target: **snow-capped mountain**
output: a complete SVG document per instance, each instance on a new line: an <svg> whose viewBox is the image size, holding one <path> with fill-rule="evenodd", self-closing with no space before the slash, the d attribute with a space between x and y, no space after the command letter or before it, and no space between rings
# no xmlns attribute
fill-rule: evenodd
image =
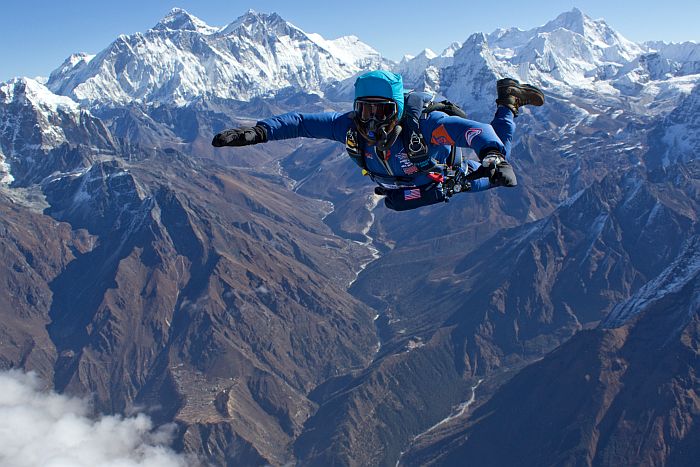
<svg viewBox="0 0 700 467"><path fill-rule="evenodd" d="M277 14L260 14L251 10L224 28L213 28L181 9L175 9L149 31L128 36L123 35L96 56L74 55L50 75L48 85L55 93L70 96L78 101L110 105L122 105L131 102L159 102L182 106L197 98L210 97L245 100L258 96L270 96L283 89L291 87L309 93L322 93L324 86L349 77L362 69L381 66L384 62L378 52L351 36L328 41L315 34L308 34L284 20Z"/></svg>
<svg viewBox="0 0 700 467"><path fill-rule="evenodd" d="M533 83L558 96L574 97L600 101L604 99L614 101L624 98L633 98L629 105L640 104L647 111L658 112L658 107L649 108L648 104L657 100L673 105L698 82L700 45L692 43L676 44L653 43L639 44L630 41L614 30L603 19L593 20L575 7L542 26L525 31L516 28L500 29L490 34L476 33L467 39L451 60L438 60L422 54L410 60L403 60L397 68L408 77L411 84L417 87L424 83L425 90L438 92L480 114L485 111L484 96L494 94L491 89L493 80L506 76ZM573 112L589 112L580 108ZM662 105L666 112L670 105ZM435 83L441 83L435 90Z"/></svg>
<svg viewBox="0 0 700 467"><path fill-rule="evenodd" d="M675 43L669 44L657 41L644 43L644 45L664 59L680 65L678 72L685 74L695 74L700 73L700 44L692 42Z"/></svg>
<svg viewBox="0 0 700 467"><path fill-rule="evenodd" d="M541 83L564 84L568 87L590 87L596 78L603 78L611 76L619 66L634 59L644 51L642 47L626 39L607 25L603 20L593 20L577 9L573 9L542 26L526 32L515 29L498 30L487 37L495 56L507 60L511 73L516 74L523 80Z"/></svg>
<svg viewBox="0 0 700 467"><path fill-rule="evenodd" d="M78 104L71 99L67 97L54 94L39 82L28 78L17 78L0 85L0 99L3 123L4 134L11 129L16 133L7 140L13 144L26 144L31 143L42 149L52 149L67 141L65 131L57 117L59 114L70 121L77 122L81 117L81 111ZM23 135L18 132L23 128L19 121L10 121L10 106L23 107L32 110L37 119L36 124L44 131ZM13 148L5 149L11 152ZM27 138L31 136L38 138ZM16 151L20 152L21 148Z"/></svg>
<svg viewBox="0 0 700 467"><path fill-rule="evenodd" d="M21 185L39 181L44 177L56 171L70 171L88 164L91 157L101 152L114 153L115 141L103 122L68 97L56 95L39 82L28 78L19 78L0 84L0 157L3 163L4 173L1 177L7 182L14 181Z"/></svg>
<svg viewBox="0 0 700 467"><path fill-rule="evenodd" d="M700 86L689 81L688 85L692 90L689 95L681 100L677 108L658 122L655 127L648 135L651 142L649 152L646 158L648 166L655 170L664 170L673 164L684 163L700 158L700 134L698 130L700 126Z"/></svg>
<svg viewBox="0 0 700 467"><path fill-rule="evenodd" d="M633 43L619 34L603 20L593 20L577 9L562 14L543 26L526 31L513 28L474 34L461 44L453 43L439 55L429 50L394 64L382 58L376 51L352 35L329 41L317 34L306 33L275 14L249 12L222 28L212 27L181 9L175 9L147 32L120 37L98 55L74 54L50 75L48 87L57 94L69 96L79 102L111 106L123 106L133 102L182 106L199 99L222 98L246 101L259 96L273 96L283 90L318 94L346 100L352 96L353 76L360 71L379 67L390 68L402 74L407 88L426 90L446 97L462 105L480 118L492 110L493 80L505 76L536 83L555 95L584 98L587 102L572 108L571 113L585 113L590 100L631 98L629 106L639 105L642 112L663 113L698 82L700 47L696 44ZM658 100L665 103L660 106L648 106Z"/></svg>
<svg viewBox="0 0 700 467"><path fill-rule="evenodd" d="M454 42L441 53L437 54L430 49L426 49L416 56L407 56L396 66L395 71L401 74L403 78L405 87L414 89L418 89L430 92L437 92L440 88L440 70L452 65L455 51L459 50L461 46L458 42Z"/></svg>
<svg viewBox="0 0 700 467"><path fill-rule="evenodd" d="M472 114L476 113L485 116L493 112L493 99L495 99L495 83L502 65L494 55L484 34L473 34L464 43L461 48L455 51L452 65L444 69L439 80L442 82L441 93L451 100L460 104Z"/></svg>

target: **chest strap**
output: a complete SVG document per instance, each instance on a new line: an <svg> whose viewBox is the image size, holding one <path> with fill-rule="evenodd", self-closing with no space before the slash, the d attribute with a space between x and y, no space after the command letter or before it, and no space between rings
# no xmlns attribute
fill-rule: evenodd
<svg viewBox="0 0 700 467"><path fill-rule="evenodd" d="M358 132L354 127L350 127L347 132L346 135L345 147L346 151L355 164L359 166L363 170L363 174L368 171L363 153L363 149L360 144L360 140L358 137Z"/></svg>

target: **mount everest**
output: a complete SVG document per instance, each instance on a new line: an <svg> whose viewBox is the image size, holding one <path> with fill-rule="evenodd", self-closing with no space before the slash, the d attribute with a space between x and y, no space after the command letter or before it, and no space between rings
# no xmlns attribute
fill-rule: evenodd
<svg viewBox="0 0 700 467"><path fill-rule="evenodd" d="M364 69L382 66L385 62L375 50L353 37L344 37L330 42L317 35L308 35L275 14L267 15L251 11L222 29L210 27L181 9L175 9L148 32L120 37L107 48L95 56L73 55L49 77L48 87L55 92L81 101L110 105L136 101L150 103L171 103L182 106L198 98L214 97L241 100L247 100L259 96L271 96L285 89L308 92L318 92L330 82L344 79Z"/></svg>

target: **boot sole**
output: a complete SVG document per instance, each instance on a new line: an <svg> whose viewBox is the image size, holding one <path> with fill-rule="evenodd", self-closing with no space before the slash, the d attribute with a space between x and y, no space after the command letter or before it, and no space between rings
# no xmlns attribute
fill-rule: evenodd
<svg viewBox="0 0 700 467"><path fill-rule="evenodd" d="M541 90L534 86L527 84L521 84L517 81L509 78L498 80L497 85L498 89L503 87L510 88L515 88L519 91L516 93L509 93L524 101L527 101L528 105L538 106L542 106L546 100Z"/></svg>

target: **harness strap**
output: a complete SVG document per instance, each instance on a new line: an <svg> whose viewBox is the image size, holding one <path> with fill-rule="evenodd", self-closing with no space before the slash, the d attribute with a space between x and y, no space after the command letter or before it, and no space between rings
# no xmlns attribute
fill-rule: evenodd
<svg viewBox="0 0 700 467"><path fill-rule="evenodd" d="M458 105L446 100L438 102L430 102L424 110L425 113L429 113L435 111L440 111L445 113L451 116L456 116L467 119L467 115Z"/></svg>
<svg viewBox="0 0 700 467"><path fill-rule="evenodd" d="M424 112L425 103L424 99L419 93L411 92L405 96L403 123L405 130L403 134L403 142L409 161L424 160L428 152L428 148L423 135L420 129L419 120Z"/></svg>
<svg viewBox="0 0 700 467"><path fill-rule="evenodd" d="M351 126L348 130L346 134L345 149L348 154L353 161L364 171L368 172L362 149L359 142L358 133L355 127Z"/></svg>
<svg viewBox="0 0 700 467"><path fill-rule="evenodd" d="M410 160L415 161L420 161L425 159L427 155L428 149L425 139L420 129L419 120L422 115L437 111L443 112L451 116L455 116L467 118L466 113L457 105L449 101L445 100L438 102L431 101L426 104L422 96L418 93L411 92L405 98L403 125L406 130L403 137L405 149ZM456 154L456 149L455 145L451 145L450 154L446 162L448 166L454 166Z"/></svg>
<svg viewBox="0 0 700 467"><path fill-rule="evenodd" d="M394 180L400 183L408 183L412 180L410 177L382 175L383 174L376 174L370 171L367 166L363 151L362 139L358 137L358 133L355 127L350 127L346 133L346 138L345 147L346 151L355 164L362 169L363 175L368 175L375 182L383 181L383 183L387 183L388 180Z"/></svg>

